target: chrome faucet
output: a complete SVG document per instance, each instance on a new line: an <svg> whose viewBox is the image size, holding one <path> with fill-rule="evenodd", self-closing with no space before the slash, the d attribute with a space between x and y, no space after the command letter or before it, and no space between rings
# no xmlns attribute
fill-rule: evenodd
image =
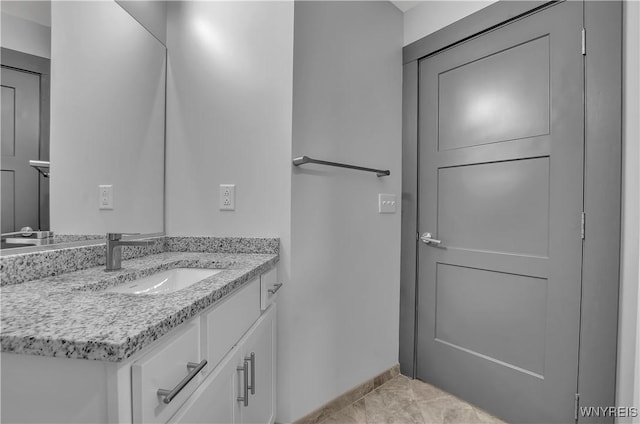
<svg viewBox="0 0 640 424"><path fill-rule="evenodd" d="M131 233L127 234L119 233L107 233L106 238L106 266L105 271L115 271L121 269L121 246L142 246L146 247L151 246L156 242L153 240L125 241L121 239L123 235L136 235L140 233Z"/></svg>

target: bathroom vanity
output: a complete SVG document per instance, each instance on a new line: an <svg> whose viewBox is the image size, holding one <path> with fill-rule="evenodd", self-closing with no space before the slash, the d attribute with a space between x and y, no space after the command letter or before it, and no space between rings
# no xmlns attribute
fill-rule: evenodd
<svg viewBox="0 0 640 424"><path fill-rule="evenodd" d="M168 252L123 261L123 270L108 273L100 266L21 283L3 286L0 290L2 325L2 422L163 423L273 423L275 418L276 332L276 298L279 287L276 271L277 253ZM177 268L216 269L213 275L171 291L158 294L119 292L113 289Z"/></svg>

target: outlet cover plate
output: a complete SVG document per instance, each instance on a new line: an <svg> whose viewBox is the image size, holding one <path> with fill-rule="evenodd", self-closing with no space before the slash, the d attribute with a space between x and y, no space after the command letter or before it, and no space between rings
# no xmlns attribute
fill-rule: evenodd
<svg viewBox="0 0 640 424"><path fill-rule="evenodd" d="M389 213L396 213L396 194L386 194L380 193L378 196L378 211L380 214Z"/></svg>
<svg viewBox="0 0 640 424"><path fill-rule="evenodd" d="M99 202L98 204L99 210L114 210L113 203L113 185L99 185Z"/></svg>
<svg viewBox="0 0 640 424"><path fill-rule="evenodd" d="M235 184L220 184L219 199L219 209L222 210L231 211L235 210Z"/></svg>

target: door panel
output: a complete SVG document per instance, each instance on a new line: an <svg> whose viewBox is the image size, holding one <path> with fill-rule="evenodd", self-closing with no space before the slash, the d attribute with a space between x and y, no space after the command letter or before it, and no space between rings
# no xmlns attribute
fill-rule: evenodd
<svg viewBox="0 0 640 424"><path fill-rule="evenodd" d="M581 52L582 2L563 2L419 61L419 231L442 241L441 245L420 243L418 272L417 377L441 387L511 422L573 422L577 375L582 247L580 226L583 201L583 60Z"/></svg>
<svg viewBox="0 0 640 424"><path fill-rule="evenodd" d="M1 132L1 143L2 155L7 156L15 156L15 88L11 87L1 86Z"/></svg>
<svg viewBox="0 0 640 424"><path fill-rule="evenodd" d="M437 270L435 339L473 354L540 377L544 375L544 341L547 288L547 279L438 263Z"/></svg>
<svg viewBox="0 0 640 424"><path fill-rule="evenodd" d="M13 232L15 227L15 215L14 204L15 192L14 194L15 186L15 172L10 170L2 170L0 176L1 180L2 200L1 206L2 228L2 233Z"/></svg>
<svg viewBox="0 0 640 424"><path fill-rule="evenodd" d="M524 254L546 257L548 251L549 157L504 161L463 166L440 168L438 174L438 191L441 195L438 200L438 234L447 234L447 247L492 251L514 254Z"/></svg>
<svg viewBox="0 0 640 424"><path fill-rule="evenodd" d="M549 129L549 37L545 36L524 43L440 73L438 77L439 108L439 151L547 134ZM522 102L515 100L526 98L528 102Z"/></svg>
<svg viewBox="0 0 640 424"><path fill-rule="evenodd" d="M2 232L16 231L25 226L29 226L35 229L39 228L39 174L35 169L29 166L29 160L39 160L40 80L38 75L2 67L1 73L2 95L2 142L1 161L2 177L13 173L12 187L8 186L10 181L2 181ZM4 211L14 211L5 215Z"/></svg>

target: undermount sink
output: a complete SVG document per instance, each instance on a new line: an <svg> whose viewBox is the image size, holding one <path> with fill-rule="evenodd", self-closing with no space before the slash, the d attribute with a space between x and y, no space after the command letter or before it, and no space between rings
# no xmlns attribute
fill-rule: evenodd
<svg viewBox="0 0 640 424"><path fill-rule="evenodd" d="M106 290L108 292L135 294L162 294L174 292L183 289L218 273L223 270L192 268L175 268L121 284Z"/></svg>

